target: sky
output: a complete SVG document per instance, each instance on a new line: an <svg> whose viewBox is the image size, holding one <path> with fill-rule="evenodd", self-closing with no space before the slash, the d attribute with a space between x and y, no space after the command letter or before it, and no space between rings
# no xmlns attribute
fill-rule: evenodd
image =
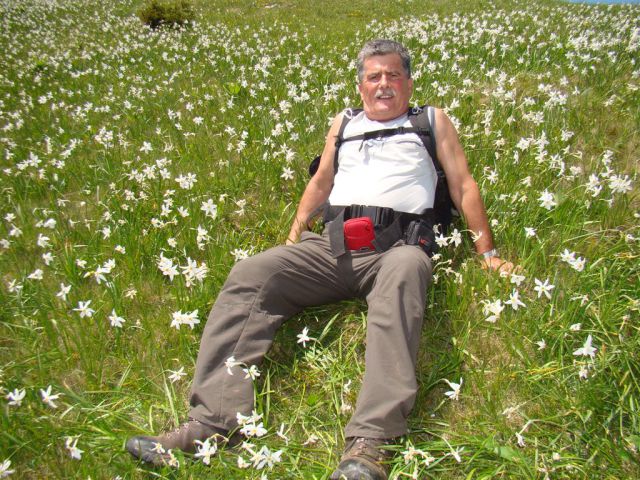
<svg viewBox="0 0 640 480"><path fill-rule="evenodd" d="M640 0L568 0L569 2L574 3L579 3L600 4L640 4Z"/></svg>

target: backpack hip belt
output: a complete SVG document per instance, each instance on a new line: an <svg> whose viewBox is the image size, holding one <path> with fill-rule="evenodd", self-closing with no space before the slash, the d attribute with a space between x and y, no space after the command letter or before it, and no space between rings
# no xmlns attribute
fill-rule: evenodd
<svg viewBox="0 0 640 480"><path fill-rule="evenodd" d="M329 238L332 252L332 257L337 258L346 253L347 247L345 243L345 223L352 219L369 218L374 228L374 237L370 244L377 252L383 252L387 250L399 240L404 239L408 244L420 245L427 254L431 255L436 251L435 236L433 229L435 222L435 217L433 209L428 209L419 214L415 214L403 212L398 212L390 208L383 207L356 205L346 206L334 206L328 205L324 214L324 220L328 225Z"/></svg>

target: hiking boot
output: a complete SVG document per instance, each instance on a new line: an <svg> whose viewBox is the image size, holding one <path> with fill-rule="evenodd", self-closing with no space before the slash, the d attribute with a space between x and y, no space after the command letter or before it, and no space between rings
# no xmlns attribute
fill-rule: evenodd
<svg viewBox="0 0 640 480"><path fill-rule="evenodd" d="M199 421L191 419L174 430L157 436L136 436L129 439L126 444L126 449L132 456L155 466L172 465L175 459L170 451L176 449L189 453L195 453L197 448L196 441L204 442L208 438L219 445L229 441L226 430L204 424Z"/></svg>
<svg viewBox="0 0 640 480"><path fill-rule="evenodd" d="M381 448L391 443L392 440L357 437L347 438L343 456L338 467L330 477L330 480L388 480L388 466L382 463L392 457L392 452Z"/></svg>

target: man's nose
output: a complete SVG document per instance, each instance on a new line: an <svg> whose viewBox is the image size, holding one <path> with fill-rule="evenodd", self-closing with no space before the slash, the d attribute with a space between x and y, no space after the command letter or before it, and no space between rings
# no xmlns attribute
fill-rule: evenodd
<svg viewBox="0 0 640 480"><path fill-rule="evenodd" d="M380 82L380 86L385 87L387 86L389 82L388 81L388 77L386 74L382 74L381 77Z"/></svg>

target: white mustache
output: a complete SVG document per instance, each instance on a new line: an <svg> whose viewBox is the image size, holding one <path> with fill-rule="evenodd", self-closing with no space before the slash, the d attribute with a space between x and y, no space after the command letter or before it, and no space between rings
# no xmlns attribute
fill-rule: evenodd
<svg viewBox="0 0 640 480"><path fill-rule="evenodd" d="M386 89L384 90L376 91L375 98L379 98L383 96L386 96L395 97L395 91L391 89Z"/></svg>

